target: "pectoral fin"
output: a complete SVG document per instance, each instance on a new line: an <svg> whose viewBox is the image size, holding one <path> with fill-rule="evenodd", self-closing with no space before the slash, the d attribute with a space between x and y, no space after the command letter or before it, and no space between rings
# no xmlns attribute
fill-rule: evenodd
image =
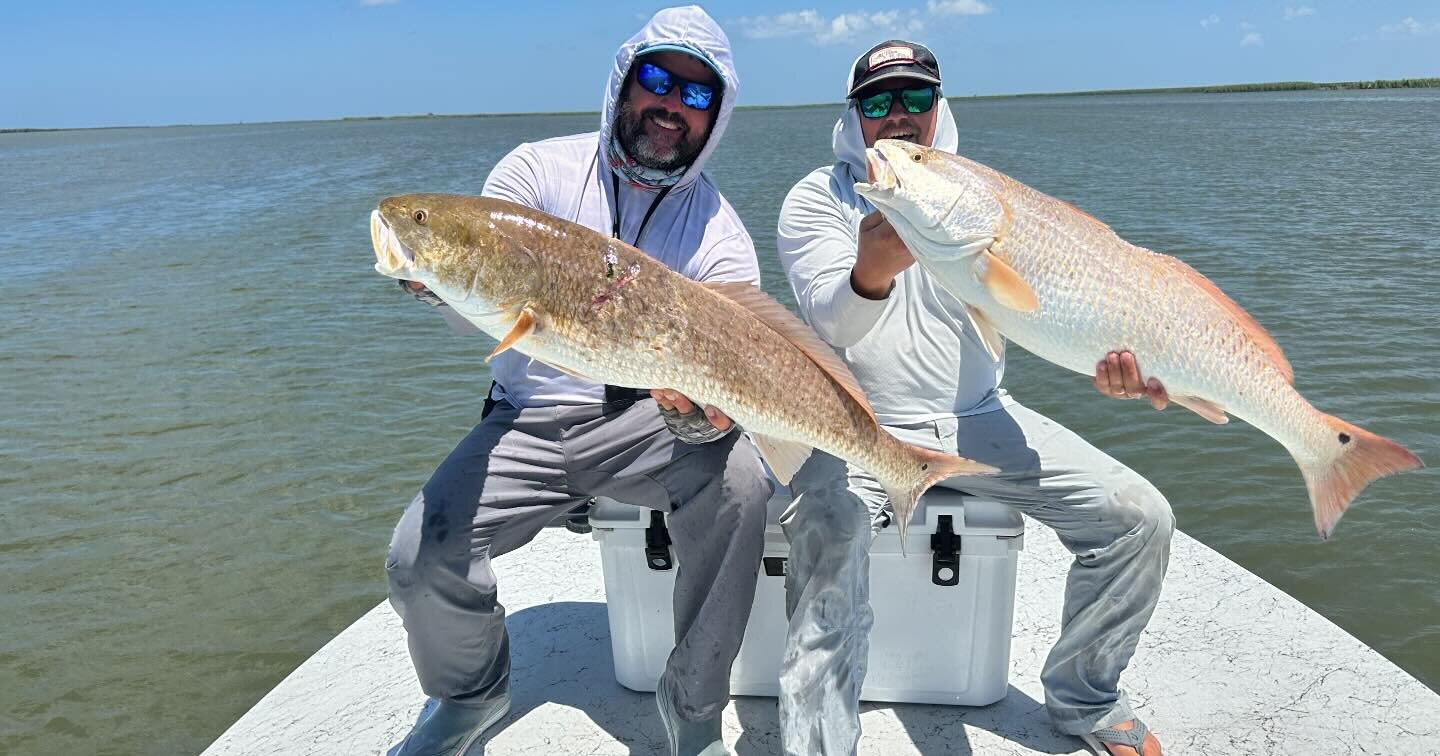
<svg viewBox="0 0 1440 756"><path fill-rule="evenodd" d="M1209 421L1216 424L1228 424L1229 418L1224 408L1210 401L1191 396L1176 396L1172 395L1169 399L1187 408Z"/></svg>
<svg viewBox="0 0 1440 756"><path fill-rule="evenodd" d="M484 362L489 363L494 357L508 350L535 331L539 321L538 312L527 305L521 311L511 329L487 358Z"/></svg>
<svg viewBox="0 0 1440 756"><path fill-rule="evenodd" d="M1003 306L1022 312L1032 312L1039 308L1038 297L1029 284L1007 263L992 252L987 251L980 254L976 264L978 276L991 295Z"/></svg>
<svg viewBox="0 0 1440 756"><path fill-rule="evenodd" d="M761 455L781 484L788 485L793 477L812 452L812 447L806 444L794 442L752 432L750 435Z"/></svg>

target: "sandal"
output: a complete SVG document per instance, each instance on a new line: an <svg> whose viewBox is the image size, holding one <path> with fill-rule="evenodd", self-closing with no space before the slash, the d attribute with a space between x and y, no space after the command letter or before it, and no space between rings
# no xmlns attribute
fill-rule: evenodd
<svg viewBox="0 0 1440 756"><path fill-rule="evenodd" d="M1119 730L1112 727L1106 727L1088 734L1080 735L1081 740L1099 756L1110 756L1111 753L1105 745L1106 743L1125 746L1131 748L1138 754L1143 754L1143 747L1146 737L1149 732L1148 728L1140 719L1136 718L1134 726L1126 730Z"/></svg>

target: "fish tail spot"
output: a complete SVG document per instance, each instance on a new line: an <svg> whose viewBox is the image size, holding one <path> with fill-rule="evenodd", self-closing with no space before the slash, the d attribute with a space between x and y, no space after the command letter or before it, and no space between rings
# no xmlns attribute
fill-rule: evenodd
<svg viewBox="0 0 1440 756"><path fill-rule="evenodd" d="M1332 534L1336 525L1357 495L1373 481L1382 477L1422 467L1424 462L1401 445L1337 418L1326 416L1325 421L1344 446L1327 462L1314 465L1301 465L1311 500L1316 528L1322 538Z"/></svg>

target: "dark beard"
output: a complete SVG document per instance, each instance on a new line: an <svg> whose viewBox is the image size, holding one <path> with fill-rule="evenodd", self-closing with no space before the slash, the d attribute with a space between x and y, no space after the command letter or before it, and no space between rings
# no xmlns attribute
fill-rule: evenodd
<svg viewBox="0 0 1440 756"><path fill-rule="evenodd" d="M704 145L691 139L688 128L682 125L683 134L674 147L666 149L656 148L645 133L643 119L652 114L664 118L667 111L655 107L640 114L635 113L630 101L627 97L620 104L617 125L618 138L627 155L637 163L647 168L669 171L688 165L694 161Z"/></svg>

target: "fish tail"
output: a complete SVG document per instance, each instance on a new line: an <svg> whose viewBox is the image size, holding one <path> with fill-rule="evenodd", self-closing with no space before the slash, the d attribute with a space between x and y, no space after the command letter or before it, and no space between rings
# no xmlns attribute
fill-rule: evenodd
<svg viewBox="0 0 1440 756"><path fill-rule="evenodd" d="M959 475L986 475L998 472L998 468L954 455L911 445L903 445L906 456L906 467L911 473L907 482L900 485L884 484L890 499L898 529L902 553L904 555L909 522L921 497L927 491L942 480Z"/></svg>
<svg viewBox="0 0 1440 756"><path fill-rule="evenodd" d="M1322 463L1300 464L1311 500L1317 530L1321 538L1328 538L1352 501L1370 482L1385 476L1425 466L1420 458L1399 444L1335 417L1326 415L1322 419L1331 430L1338 444L1338 452Z"/></svg>

